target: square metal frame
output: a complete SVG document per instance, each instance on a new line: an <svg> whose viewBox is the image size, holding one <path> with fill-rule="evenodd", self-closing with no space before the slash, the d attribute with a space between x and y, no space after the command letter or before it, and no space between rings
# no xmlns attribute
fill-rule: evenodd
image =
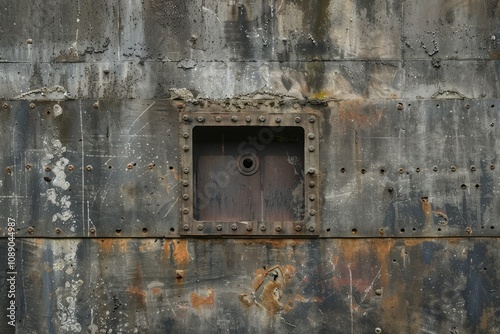
<svg viewBox="0 0 500 334"><path fill-rule="evenodd" d="M309 112L305 113L261 113L257 111L247 112L222 112L218 113L183 110L179 115L180 133L179 143L180 161L180 182L181 186L179 234L183 236L260 237L313 237L319 235L320 227L319 160L319 143L320 139L319 126L320 118L318 114ZM194 202L194 178L192 150L193 146L193 130L195 126L218 126L222 127L235 126L260 127L267 126L271 127L282 126L286 127L297 126L304 128L304 204L305 208L304 220L299 222L285 221L235 221L231 222L205 221L198 221L193 218Z"/></svg>

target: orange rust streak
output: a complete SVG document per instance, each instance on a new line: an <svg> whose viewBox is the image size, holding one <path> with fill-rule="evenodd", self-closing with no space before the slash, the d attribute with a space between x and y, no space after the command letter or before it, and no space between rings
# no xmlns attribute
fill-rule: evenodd
<svg viewBox="0 0 500 334"><path fill-rule="evenodd" d="M256 290L262 283L266 274L268 272L260 268L256 270L256 274L252 284L253 289Z"/></svg>
<svg viewBox="0 0 500 334"><path fill-rule="evenodd" d="M151 288L151 294L156 295L157 295L161 293L161 289L157 287L153 287L155 288Z"/></svg>
<svg viewBox="0 0 500 334"><path fill-rule="evenodd" d="M184 265L188 263L189 261L189 256L187 240L177 240L172 242L174 250L173 254L175 263L178 265Z"/></svg>
<svg viewBox="0 0 500 334"><path fill-rule="evenodd" d="M382 112L379 110L375 110L375 107L372 105L367 105L365 101L343 101L339 103L339 121L349 123L354 123L358 125L374 125L379 122L382 116Z"/></svg>
<svg viewBox="0 0 500 334"><path fill-rule="evenodd" d="M274 314L282 310L283 307L279 301L280 296L279 295L280 284L276 281L271 281L264 286L262 293L260 297L260 301L263 307L270 312Z"/></svg>
<svg viewBox="0 0 500 334"><path fill-rule="evenodd" d="M141 303L143 303L144 305L146 298L146 292L143 290L135 286L129 286L126 291L131 294L135 295L140 299Z"/></svg>
<svg viewBox="0 0 500 334"><path fill-rule="evenodd" d="M207 297L203 297L195 293L194 292L190 294L190 298L192 306L197 309L199 309L205 307L209 307L213 305L214 305L214 294L213 289L209 289L208 292L209 292Z"/></svg>

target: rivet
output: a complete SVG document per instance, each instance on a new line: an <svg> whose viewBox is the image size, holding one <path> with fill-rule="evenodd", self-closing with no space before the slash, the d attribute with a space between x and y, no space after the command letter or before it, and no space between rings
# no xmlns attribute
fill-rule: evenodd
<svg viewBox="0 0 500 334"><path fill-rule="evenodd" d="M155 164L151 163L148 164L148 169L152 170L154 168Z"/></svg>
<svg viewBox="0 0 500 334"><path fill-rule="evenodd" d="M29 40L28 38L26 42L28 43L26 44L32 44L33 43L33 39L29 38Z"/></svg>
<svg viewBox="0 0 500 334"><path fill-rule="evenodd" d="M310 201L314 201L315 200L315 196L314 195L310 195L309 197Z"/></svg>
<svg viewBox="0 0 500 334"><path fill-rule="evenodd" d="M216 226L216 230L219 231L221 231L223 227L222 228L222 224L221 226L220 224Z"/></svg>
<svg viewBox="0 0 500 334"><path fill-rule="evenodd" d="M309 187L312 188L316 187L315 186L315 182L314 181L310 181L309 183Z"/></svg>
<svg viewBox="0 0 500 334"><path fill-rule="evenodd" d="M8 106L9 107L7 103L4 103L2 107L2 108L6 110L7 108L8 110Z"/></svg>
<svg viewBox="0 0 500 334"><path fill-rule="evenodd" d="M91 234L94 234L96 231L95 227L91 227L89 231L90 231Z"/></svg>
<svg viewBox="0 0 500 334"><path fill-rule="evenodd" d="M51 171L51 167L49 166L47 166L44 168L46 172L47 172Z"/></svg>
<svg viewBox="0 0 500 334"><path fill-rule="evenodd" d="M28 230L28 233L32 234L34 231L34 227L28 227L27 232Z"/></svg>
<svg viewBox="0 0 500 334"><path fill-rule="evenodd" d="M420 173L420 168L417 167L415 171L417 172L415 173Z"/></svg>
<svg viewBox="0 0 500 334"><path fill-rule="evenodd" d="M93 167L91 165L87 165L86 168L87 171L92 171Z"/></svg>
<svg viewBox="0 0 500 334"><path fill-rule="evenodd" d="M311 209L309 213L312 217L313 216L317 213L316 212L313 208L312 211Z"/></svg>
<svg viewBox="0 0 500 334"><path fill-rule="evenodd" d="M188 145L184 145L183 148L184 151L187 152L189 151L189 146Z"/></svg>
<svg viewBox="0 0 500 334"><path fill-rule="evenodd" d="M203 123L205 121L204 117L199 116L197 119L197 120L199 123Z"/></svg>
<svg viewBox="0 0 500 334"><path fill-rule="evenodd" d="M375 292L375 294L379 296L382 295L382 289L376 289Z"/></svg>
<svg viewBox="0 0 500 334"><path fill-rule="evenodd" d="M235 116L231 116L231 121L236 122L237 122L238 118L238 117L234 115Z"/></svg>
<svg viewBox="0 0 500 334"><path fill-rule="evenodd" d="M183 197L184 200L189 200L189 195L188 194L184 194Z"/></svg>
<svg viewBox="0 0 500 334"><path fill-rule="evenodd" d="M190 119L188 115L183 115L183 117L182 117L185 122L188 122Z"/></svg>
<svg viewBox="0 0 500 334"><path fill-rule="evenodd" d="M178 107L178 109L183 109L184 108L184 104L180 103L182 104L180 104L176 107ZM186 119L189 120L189 119L190 118Z"/></svg>
<svg viewBox="0 0 500 334"><path fill-rule="evenodd" d="M245 121L248 123L252 122L251 121L251 117L250 116L246 116Z"/></svg>
<svg viewBox="0 0 500 334"><path fill-rule="evenodd" d="M237 225L236 224L232 224L231 227L232 230L235 231L237 230Z"/></svg>
<svg viewBox="0 0 500 334"><path fill-rule="evenodd" d="M466 104L465 107L466 109L470 109L471 105L470 107L470 104Z"/></svg>
<svg viewBox="0 0 500 334"><path fill-rule="evenodd" d="M470 227L466 227L466 232L469 234L473 233L472 232L472 228Z"/></svg>
<svg viewBox="0 0 500 334"><path fill-rule="evenodd" d="M309 133L308 136L309 139L311 140L315 139L315 135L313 133Z"/></svg>
<svg viewBox="0 0 500 334"><path fill-rule="evenodd" d="M246 228L247 231L252 231L252 225L247 225Z"/></svg>
<svg viewBox="0 0 500 334"><path fill-rule="evenodd" d="M189 133L185 132L184 134L183 132L183 136L185 139L189 138Z"/></svg>
<svg viewBox="0 0 500 334"><path fill-rule="evenodd" d="M281 118L279 117L278 116L275 120L276 123L281 123Z"/></svg>
<svg viewBox="0 0 500 334"><path fill-rule="evenodd" d="M311 167L310 167L307 172L309 173L307 174L314 174L316 172L315 168Z"/></svg>
<svg viewBox="0 0 500 334"><path fill-rule="evenodd" d="M494 170L495 169L495 165L493 164L490 165L490 170Z"/></svg>
<svg viewBox="0 0 500 334"><path fill-rule="evenodd" d="M393 192L393 187L389 187L388 190L388 192Z"/></svg>
<svg viewBox="0 0 500 334"><path fill-rule="evenodd" d="M456 166L451 166L451 168L450 168L452 172L455 172L456 170Z"/></svg>
<svg viewBox="0 0 500 334"><path fill-rule="evenodd" d="M296 122L294 123L300 123L301 122L301 118L299 117L295 117L294 121Z"/></svg>
<svg viewBox="0 0 500 334"><path fill-rule="evenodd" d="M182 210L183 214L188 214L189 212L190 211L186 208L185 208Z"/></svg>
<svg viewBox="0 0 500 334"><path fill-rule="evenodd" d="M404 169L403 168L399 168L399 173L402 174L404 173Z"/></svg>
<svg viewBox="0 0 500 334"><path fill-rule="evenodd" d="M190 168L187 167L183 168L183 170L184 174L188 174L189 173L189 169Z"/></svg>
<svg viewBox="0 0 500 334"><path fill-rule="evenodd" d="M176 278L178 279L182 279L184 276L184 271L182 270L176 270ZM187 226L186 224L185 227ZM188 228L189 230L189 227Z"/></svg>
<svg viewBox="0 0 500 334"><path fill-rule="evenodd" d="M32 166L31 164L26 164L26 166L25 166L27 170L29 170L33 167Z"/></svg>
<svg viewBox="0 0 500 334"><path fill-rule="evenodd" d="M299 225L297 225L296 224L295 229L296 232L300 232L302 229L303 228Z"/></svg>
<svg viewBox="0 0 500 334"><path fill-rule="evenodd" d="M397 105L397 109L399 110L403 110L403 106L404 107L402 103L398 103Z"/></svg>
<svg viewBox="0 0 500 334"><path fill-rule="evenodd" d="M467 188L466 184L462 184L461 187L462 189L466 189Z"/></svg>
<svg viewBox="0 0 500 334"><path fill-rule="evenodd" d="M189 182L186 180L182 180L182 184L185 188L186 187L189 185Z"/></svg>
<svg viewBox="0 0 500 334"><path fill-rule="evenodd" d="M278 227L277 225L275 229L277 232L281 232L282 231L282 227L278 225Z"/></svg>
<svg viewBox="0 0 500 334"><path fill-rule="evenodd" d="M312 152L316 149L315 148L313 145L310 145L308 148L309 151Z"/></svg>
<svg viewBox="0 0 500 334"><path fill-rule="evenodd" d="M384 228L380 228L379 230L379 234L382 235L384 234Z"/></svg>
<svg viewBox="0 0 500 334"><path fill-rule="evenodd" d="M436 171L434 172L438 171L438 167L437 166L433 166L433 171Z"/></svg>
<svg viewBox="0 0 500 334"><path fill-rule="evenodd" d="M73 171L74 170L74 166L70 164L70 165L67 166L67 168L69 171Z"/></svg>
<svg viewBox="0 0 500 334"><path fill-rule="evenodd" d="M61 233L61 229L60 228L56 228L55 231L58 235L59 234Z"/></svg>
<svg viewBox="0 0 500 334"><path fill-rule="evenodd" d="M186 231L190 230L189 229L189 225L185 224L183 226L183 230Z"/></svg>
<svg viewBox="0 0 500 334"><path fill-rule="evenodd" d="M316 229L312 226L311 226L308 228L309 232L314 232L315 230Z"/></svg>
<svg viewBox="0 0 500 334"><path fill-rule="evenodd" d="M46 182L51 182L52 181L51 177L45 176L44 179Z"/></svg>
<svg viewBox="0 0 500 334"><path fill-rule="evenodd" d="M261 115L258 117L258 119L260 122L264 122L266 120L265 116Z"/></svg>
<svg viewBox="0 0 500 334"><path fill-rule="evenodd" d="M310 123L314 123L316 119L315 117L311 116L310 118L309 116L309 121Z"/></svg>
<svg viewBox="0 0 500 334"><path fill-rule="evenodd" d="M12 171L11 167L7 167L5 170L6 173L10 174Z"/></svg>
<svg viewBox="0 0 500 334"><path fill-rule="evenodd" d="M128 170L133 169L133 164L132 163L128 163L127 165L127 169L130 169Z"/></svg>
<svg viewBox="0 0 500 334"><path fill-rule="evenodd" d="M203 230L204 226L202 224L198 224L197 227L198 230L201 231Z"/></svg>
<svg viewBox="0 0 500 334"><path fill-rule="evenodd" d="M376 328L375 329L375 333L377 334L381 334L382 332L382 330L378 327Z"/></svg>
<svg viewBox="0 0 500 334"><path fill-rule="evenodd" d="M35 104L34 103L30 103L29 105L30 109L34 109L35 108Z"/></svg>
<svg viewBox="0 0 500 334"><path fill-rule="evenodd" d="M104 74L109 74L110 72L109 68L104 68L103 70Z"/></svg>
<svg viewBox="0 0 500 334"><path fill-rule="evenodd" d="M220 116L216 116L215 119L216 122L221 122L221 117Z"/></svg>
<svg viewBox="0 0 500 334"><path fill-rule="evenodd" d="M470 168L471 171L476 171L476 166L475 165L471 165Z"/></svg>
<svg viewBox="0 0 500 334"><path fill-rule="evenodd" d="M93 105L94 110L95 109L98 109L99 107L99 103L97 102L96 101Z"/></svg>
<svg viewBox="0 0 500 334"><path fill-rule="evenodd" d="M260 228L261 231L266 231L266 226L262 225Z"/></svg>

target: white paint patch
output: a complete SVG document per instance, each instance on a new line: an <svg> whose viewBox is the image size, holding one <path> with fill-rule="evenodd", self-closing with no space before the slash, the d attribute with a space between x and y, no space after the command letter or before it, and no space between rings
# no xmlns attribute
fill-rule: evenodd
<svg viewBox="0 0 500 334"><path fill-rule="evenodd" d="M53 107L53 113L54 117L56 117L62 114L63 110L61 106L59 104L55 104Z"/></svg>

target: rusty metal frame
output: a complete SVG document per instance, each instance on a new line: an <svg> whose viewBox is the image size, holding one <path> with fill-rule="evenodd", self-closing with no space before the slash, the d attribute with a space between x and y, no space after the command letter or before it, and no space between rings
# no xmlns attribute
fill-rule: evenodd
<svg viewBox="0 0 500 334"><path fill-rule="evenodd" d="M263 236L284 237L314 237L319 235L320 229L320 220L319 167L320 115L311 112L303 113L259 113L259 111L226 113L204 112L184 110L179 114L180 134L179 142L180 162L180 176L181 190L179 234L183 236L210 236L259 237ZM305 209L304 218L301 222L281 221L235 221L231 222L203 221L198 221L193 218L194 181L192 149L193 141L193 130L194 126L267 126L302 127L304 131L304 202Z"/></svg>

